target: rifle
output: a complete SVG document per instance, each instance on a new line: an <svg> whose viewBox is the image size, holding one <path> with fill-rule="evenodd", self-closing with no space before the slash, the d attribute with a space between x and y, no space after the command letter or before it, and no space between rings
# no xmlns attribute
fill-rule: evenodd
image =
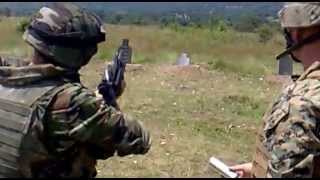
<svg viewBox="0 0 320 180"><path fill-rule="evenodd" d="M122 80L124 80L124 76L126 65L127 63L131 63L132 50L130 46L129 45L129 40L127 39L123 39L121 44L112 60L112 64L106 67L104 72L104 76L102 81L98 87L99 91L99 92L103 97L106 103L111 106L116 107L114 108L119 109L119 107L116 101L117 96L119 91L120 91L121 85Z"/></svg>
<svg viewBox="0 0 320 180"><path fill-rule="evenodd" d="M127 39L123 39L122 44L118 49L118 50L112 61L112 65L111 69L106 68L105 72L105 76L106 80L112 83L116 86L119 86L124 77L124 75L126 64L131 62L131 56L132 50L130 46L129 48L129 40Z"/></svg>

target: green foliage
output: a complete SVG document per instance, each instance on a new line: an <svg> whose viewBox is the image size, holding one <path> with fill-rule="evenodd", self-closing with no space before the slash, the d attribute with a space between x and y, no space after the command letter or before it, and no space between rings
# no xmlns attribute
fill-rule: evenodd
<svg viewBox="0 0 320 180"><path fill-rule="evenodd" d="M115 23L113 24L119 24L123 18L124 17L120 14L116 14L113 22Z"/></svg>
<svg viewBox="0 0 320 180"><path fill-rule="evenodd" d="M265 43L270 40L273 36L274 35L274 31L271 29L270 25L264 24L262 25L258 28L257 29L256 31L259 37L259 42Z"/></svg>
<svg viewBox="0 0 320 180"><path fill-rule="evenodd" d="M209 69L213 70L217 70L225 72L230 73L230 72L242 75L243 76L253 76L257 77L261 76L265 74L265 67L262 63L258 63L254 60L250 59L240 60L239 59L235 60L225 60L219 59L217 60L208 62L209 68Z"/></svg>
<svg viewBox="0 0 320 180"><path fill-rule="evenodd" d="M186 13L182 11L176 11L164 13L158 12L121 11L111 12L107 12L102 10L96 11L102 19L107 23L113 24L130 25L130 24L137 25L158 25L162 29L168 27L176 32L185 32L185 28L180 27L189 27L201 29L205 29L209 28L212 32L215 31L227 31L230 29L240 32L249 32L253 33L255 32L259 33L260 38L260 42L265 42L269 40L271 31L269 31L265 28L261 28L259 27L265 23L271 26L271 30L279 31L279 24L275 23L274 17L267 13L252 12L246 10L238 12L234 12L231 14L224 14L220 12L210 12L209 16L203 13L190 12Z"/></svg>
<svg viewBox="0 0 320 180"><path fill-rule="evenodd" d="M227 25L227 24L224 20L220 19L221 20L213 21L209 22L208 27L210 30L210 31L214 33L215 32L225 32L229 30L230 29L232 28L228 26L230 25Z"/></svg>
<svg viewBox="0 0 320 180"><path fill-rule="evenodd" d="M222 98L222 102L224 102L227 106L228 104L228 109L234 114L256 119L262 116L262 114L264 111L265 106L261 105L264 103L254 99L254 97L250 97L246 95L227 95Z"/></svg>
<svg viewBox="0 0 320 180"><path fill-rule="evenodd" d="M250 13L246 13L241 15L235 24L234 28L238 31L243 32L254 32L256 28L260 26L262 23L262 19L258 17L254 14Z"/></svg>
<svg viewBox="0 0 320 180"><path fill-rule="evenodd" d="M94 59L103 60L111 60L113 58L114 54L113 53L115 52L110 49L106 50L102 50L102 49L103 48L99 49L98 53L93 57Z"/></svg>
<svg viewBox="0 0 320 180"><path fill-rule="evenodd" d="M175 31L176 32L180 32L180 33L185 31L187 28L183 26L179 25L179 23L175 22L170 23L167 27L169 27L169 29L171 29Z"/></svg>
<svg viewBox="0 0 320 180"><path fill-rule="evenodd" d="M171 22L172 24L173 20L165 16L164 16L160 18L159 21L162 28L168 26Z"/></svg>
<svg viewBox="0 0 320 180"><path fill-rule="evenodd" d="M135 59L135 63L142 64L146 64L154 61L153 60L151 57L143 55L136 54L135 53L133 58Z"/></svg>
<svg viewBox="0 0 320 180"><path fill-rule="evenodd" d="M219 31L223 31L221 32L227 31L228 28L226 23L224 21L220 20L217 25L217 30Z"/></svg>
<svg viewBox="0 0 320 180"><path fill-rule="evenodd" d="M228 27L226 26L228 26L226 22L222 17L218 16L210 16L209 20L208 21L208 26L212 32L214 30L222 31L226 31Z"/></svg>
<svg viewBox="0 0 320 180"><path fill-rule="evenodd" d="M133 24L138 25L145 25L148 23L142 18L144 17L139 16L134 19Z"/></svg>
<svg viewBox="0 0 320 180"><path fill-rule="evenodd" d="M31 20L27 18L22 18L24 19L19 20L17 24L16 29L19 33L23 33L26 29L30 23Z"/></svg>

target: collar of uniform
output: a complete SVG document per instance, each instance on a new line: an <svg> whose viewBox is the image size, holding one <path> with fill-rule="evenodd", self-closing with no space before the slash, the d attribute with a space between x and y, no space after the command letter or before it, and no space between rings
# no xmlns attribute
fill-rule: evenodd
<svg viewBox="0 0 320 180"><path fill-rule="evenodd" d="M58 77L67 73L68 72L66 69L52 65L53 64L44 64L40 65L33 65L18 67L0 67L0 84L3 85L7 85L16 86L30 84L36 81L37 81L50 78Z"/></svg>
<svg viewBox="0 0 320 180"><path fill-rule="evenodd" d="M301 76L297 79L297 81L301 81L307 79L320 79L320 63L319 61L315 61Z"/></svg>

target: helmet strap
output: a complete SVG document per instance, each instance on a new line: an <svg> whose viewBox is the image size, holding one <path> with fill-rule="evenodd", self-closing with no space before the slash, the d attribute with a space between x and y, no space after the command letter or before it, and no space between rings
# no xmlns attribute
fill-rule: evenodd
<svg viewBox="0 0 320 180"><path fill-rule="evenodd" d="M301 41L296 43L293 42L292 38L291 38L289 33L285 30L285 35L287 42L287 49L275 58L278 60L285 56L290 54L291 52L300 48L304 45L308 44L320 39L320 32L313 34Z"/></svg>

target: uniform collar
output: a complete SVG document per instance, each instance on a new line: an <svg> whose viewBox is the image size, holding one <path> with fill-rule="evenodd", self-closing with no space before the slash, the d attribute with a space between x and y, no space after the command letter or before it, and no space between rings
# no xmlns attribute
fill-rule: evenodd
<svg viewBox="0 0 320 180"><path fill-rule="evenodd" d="M297 81L301 81L307 79L320 79L320 62L318 61L316 61L305 71L304 72L297 80Z"/></svg>

